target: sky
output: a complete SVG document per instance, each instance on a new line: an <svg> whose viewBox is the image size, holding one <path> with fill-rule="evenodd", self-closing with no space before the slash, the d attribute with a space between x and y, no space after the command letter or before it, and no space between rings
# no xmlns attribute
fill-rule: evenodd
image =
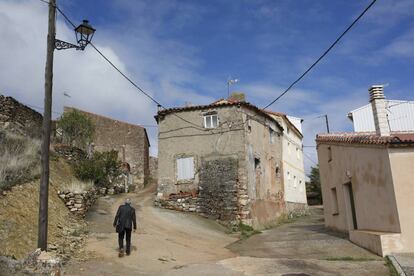
<svg viewBox="0 0 414 276"><path fill-rule="evenodd" d="M93 42L99 49L144 90L168 108L187 104L208 104L227 95L226 81L231 77L240 79L239 83L232 86L232 91L245 92L248 101L260 107L267 105L305 71L363 10L372 0L250 0L208 0L144 0L140 1L122 0L57 0L58 5L76 25L87 18L96 30ZM326 132L324 119L318 116L328 114L331 131L352 131L352 125L346 115L350 111L368 103L368 88L374 84L386 84L385 94L388 99L414 100L414 0L379 0L332 51L300 82L287 94L268 109L303 118L305 165L307 172L317 161L314 139L317 133ZM150 137L151 155L157 156L157 130L154 117L157 107L117 73L89 46L83 51L70 50L54 51L53 109L55 119L66 105L136 124L145 125ZM0 93L12 97L41 111L43 105L48 5L39 0L0 0ZM75 36L71 26L58 14L56 38L74 43Z"/></svg>

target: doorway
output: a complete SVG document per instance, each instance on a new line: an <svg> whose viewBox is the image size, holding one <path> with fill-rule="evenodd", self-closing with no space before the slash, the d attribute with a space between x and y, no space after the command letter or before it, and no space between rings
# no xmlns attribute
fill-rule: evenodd
<svg viewBox="0 0 414 276"><path fill-rule="evenodd" d="M358 229L357 221L355 204L353 191L351 182L349 182L344 184L345 197L346 207L347 216L348 224L349 225L351 230L355 230Z"/></svg>

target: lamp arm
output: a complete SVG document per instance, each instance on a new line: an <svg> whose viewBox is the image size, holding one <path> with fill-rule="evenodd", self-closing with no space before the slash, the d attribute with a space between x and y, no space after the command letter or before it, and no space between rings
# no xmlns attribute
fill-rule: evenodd
<svg viewBox="0 0 414 276"><path fill-rule="evenodd" d="M58 39L55 39L55 49L57 50L61 50L75 48L77 50L84 50L85 47L84 46L80 46L72 44L68 42L63 41Z"/></svg>

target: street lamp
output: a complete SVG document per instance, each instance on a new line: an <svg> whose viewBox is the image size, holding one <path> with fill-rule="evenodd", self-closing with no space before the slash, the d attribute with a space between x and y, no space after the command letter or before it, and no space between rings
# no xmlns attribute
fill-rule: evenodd
<svg viewBox="0 0 414 276"><path fill-rule="evenodd" d="M74 48L77 50L84 50L91 40L95 31L85 19L82 24L75 28L76 37L78 46L55 38L55 33L56 29L55 25L56 15L56 0L49 0L48 30L47 43L47 51L45 71L45 88L44 109L44 113L42 125L41 165L41 177L39 191L39 207L38 230L38 247L42 250L47 250L47 237L48 215L48 200L49 178L49 152L50 144L51 122L52 93L53 81L53 54L55 49L58 50Z"/></svg>
<svg viewBox="0 0 414 276"><path fill-rule="evenodd" d="M58 50L74 48L77 50L84 50L86 46L90 43L94 34L96 30L89 24L88 20L84 20L82 21L84 22L74 29L76 36L76 38L78 45L73 44L57 39L55 39L55 49Z"/></svg>

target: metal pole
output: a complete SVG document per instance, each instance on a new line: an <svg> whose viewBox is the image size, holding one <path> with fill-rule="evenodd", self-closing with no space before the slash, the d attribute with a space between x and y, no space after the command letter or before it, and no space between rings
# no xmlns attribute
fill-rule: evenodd
<svg viewBox="0 0 414 276"><path fill-rule="evenodd" d="M325 116L326 125L327 131L327 133L330 133L329 127L328 116L327 114L323 115Z"/></svg>
<svg viewBox="0 0 414 276"><path fill-rule="evenodd" d="M48 36L47 37L47 51L45 71L45 88L44 109L44 113L42 127L41 163L41 176L39 192L39 208L38 231L38 247L42 250L47 250L48 207L49 172L49 150L50 144L51 122L52 95L53 75L53 56L55 45L55 29L56 7L56 0L49 0Z"/></svg>
<svg viewBox="0 0 414 276"><path fill-rule="evenodd" d="M227 99L229 99L229 92L230 90L229 91L230 87L229 89L230 85L230 83L231 82L227 81L228 95Z"/></svg>

